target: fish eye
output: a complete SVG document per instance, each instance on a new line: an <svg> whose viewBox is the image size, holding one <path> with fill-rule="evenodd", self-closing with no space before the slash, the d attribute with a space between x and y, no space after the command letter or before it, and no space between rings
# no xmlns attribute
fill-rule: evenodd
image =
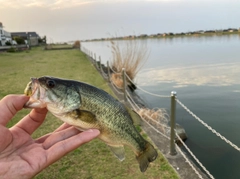
<svg viewBox="0 0 240 179"><path fill-rule="evenodd" d="M49 88L51 88L55 87L55 81L53 80L47 80L47 82L46 83Z"/></svg>

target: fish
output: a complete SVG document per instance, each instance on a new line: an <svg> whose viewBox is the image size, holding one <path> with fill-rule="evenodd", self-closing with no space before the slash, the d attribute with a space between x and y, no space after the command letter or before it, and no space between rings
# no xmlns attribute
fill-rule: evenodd
<svg viewBox="0 0 240 179"><path fill-rule="evenodd" d="M100 132L98 138L107 144L111 150L120 161L125 160L125 153L124 146L129 146L135 154L141 172L145 172L148 167L150 162L152 162L157 158L158 154L157 150L153 146L152 144L143 138L135 127L132 119L138 115L131 114L127 108L119 101L108 93L103 90L89 84L83 82L72 80L46 76L37 78L31 78L31 81L27 85L23 93L31 98L29 100L24 106L28 108L46 108L56 117L66 123L73 126L81 131L84 131L88 129L98 129Z"/></svg>

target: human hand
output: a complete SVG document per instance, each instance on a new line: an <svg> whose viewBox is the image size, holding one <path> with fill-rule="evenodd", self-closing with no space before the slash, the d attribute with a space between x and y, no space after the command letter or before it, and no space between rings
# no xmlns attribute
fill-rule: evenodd
<svg viewBox="0 0 240 179"><path fill-rule="evenodd" d="M91 140L99 135L99 131L95 129L91 129L84 132L81 132L75 128L66 124L64 124L52 133L46 135L36 140L31 138L31 134L41 125L45 118L47 113L47 109L34 109L10 129L6 128L6 125L18 111L22 109L24 105L29 99L29 97L22 95L9 95L0 100L0 178L11 179L19 178L24 179L31 178L48 166L79 146Z"/></svg>

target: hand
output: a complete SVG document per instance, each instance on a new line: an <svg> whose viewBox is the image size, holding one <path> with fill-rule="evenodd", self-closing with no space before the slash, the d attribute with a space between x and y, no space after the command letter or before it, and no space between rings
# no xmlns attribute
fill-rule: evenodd
<svg viewBox="0 0 240 179"><path fill-rule="evenodd" d="M46 135L36 140L31 138L31 134L41 125L45 118L47 113L47 109L34 109L26 116L15 125L9 129L5 127L8 122L18 111L22 109L24 105L29 99L29 97L22 95L10 95L3 98L0 102L0 178L12 179L19 178L23 179L27 178L31 178L48 166L79 146L91 140L99 135L99 131L95 129L91 129L84 132L81 132L73 127L66 124L64 124L52 133Z"/></svg>

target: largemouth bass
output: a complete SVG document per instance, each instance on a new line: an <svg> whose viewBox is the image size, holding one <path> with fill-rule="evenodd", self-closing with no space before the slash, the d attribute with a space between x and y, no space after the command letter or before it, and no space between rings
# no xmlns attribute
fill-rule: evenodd
<svg viewBox="0 0 240 179"><path fill-rule="evenodd" d="M142 137L133 125L133 120L130 114L123 104L121 103L106 92L100 89L85 83L76 81L44 76L39 78L32 78L25 89L24 94L30 96L29 100L25 105L25 107L34 108L42 108L46 107L53 115L65 122L76 127L78 129L82 131L92 128L100 130L100 134L98 138L105 142L120 161L125 159L124 145L128 146L132 149L136 156L141 172L145 172L150 162L154 161L157 157L158 153L151 144Z"/></svg>

